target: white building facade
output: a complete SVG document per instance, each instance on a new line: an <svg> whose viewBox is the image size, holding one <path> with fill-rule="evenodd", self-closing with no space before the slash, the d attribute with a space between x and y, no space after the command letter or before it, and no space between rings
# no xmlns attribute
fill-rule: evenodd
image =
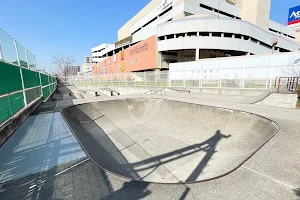
<svg viewBox="0 0 300 200"><path fill-rule="evenodd" d="M157 50L156 60L157 64L155 69L168 69L170 63L196 61L200 59L222 57L250 55L269 54L276 52L291 52L299 50L300 35L297 29L282 25L269 19L271 0L163 0L153 0L141 10L118 31L118 41L114 44L103 44L92 49L93 62L100 63L107 58L125 50L130 47L141 42L154 35L157 37ZM274 39L279 41L273 48L274 40Z"/></svg>

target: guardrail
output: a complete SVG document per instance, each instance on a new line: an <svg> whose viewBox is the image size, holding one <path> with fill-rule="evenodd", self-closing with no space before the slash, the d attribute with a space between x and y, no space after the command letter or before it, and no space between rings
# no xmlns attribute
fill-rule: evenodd
<svg viewBox="0 0 300 200"><path fill-rule="evenodd" d="M110 74L103 74L95 76L72 76L66 77L65 82L75 85L78 87L86 87L93 86L106 87L110 86L115 87L155 87L164 88L168 87L185 88L223 88L246 89L264 89L275 88L275 84L274 79L266 78L203 78L200 76L195 75L192 78L192 71L163 71L159 72L134 72L130 73ZM186 77L185 74L190 74L191 77ZM180 76L184 76L183 78Z"/></svg>
<svg viewBox="0 0 300 200"><path fill-rule="evenodd" d="M277 92L295 92L296 94L299 84L299 77L276 77L275 82L275 87L277 90Z"/></svg>

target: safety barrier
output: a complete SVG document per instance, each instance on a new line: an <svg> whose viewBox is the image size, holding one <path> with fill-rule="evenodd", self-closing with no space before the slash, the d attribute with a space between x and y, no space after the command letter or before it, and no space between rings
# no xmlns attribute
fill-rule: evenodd
<svg viewBox="0 0 300 200"><path fill-rule="evenodd" d="M7 63L3 61L0 61L0 118L0 124L4 123L7 120L20 111L20 110L29 106L34 102L42 97L47 100L51 94L55 91L57 83L56 78L49 75L45 74L13 64Z"/></svg>

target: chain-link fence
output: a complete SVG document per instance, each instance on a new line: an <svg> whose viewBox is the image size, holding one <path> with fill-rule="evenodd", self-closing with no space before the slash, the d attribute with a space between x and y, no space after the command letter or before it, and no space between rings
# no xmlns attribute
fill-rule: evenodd
<svg viewBox="0 0 300 200"><path fill-rule="evenodd" d="M26 49L22 47L19 43L4 32L0 29L0 101L0 124L4 123L4 122L17 113L23 108L29 106L38 99L42 97L46 99L55 91L56 87L56 78L52 76L46 74L40 73L35 71L36 67L35 60L35 56Z"/></svg>

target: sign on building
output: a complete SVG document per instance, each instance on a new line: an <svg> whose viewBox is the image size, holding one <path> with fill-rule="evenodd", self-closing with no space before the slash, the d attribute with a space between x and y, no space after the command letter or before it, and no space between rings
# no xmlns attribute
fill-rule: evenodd
<svg viewBox="0 0 300 200"><path fill-rule="evenodd" d="M298 24L298 22L300 26L300 9L300 5L292 8L290 8L289 12L288 25L291 25Z"/></svg>
<svg viewBox="0 0 300 200"><path fill-rule="evenodd" d="M158 7L158 9L163 10L174 1L172 0L162 0L162 1Z"/></svg>

